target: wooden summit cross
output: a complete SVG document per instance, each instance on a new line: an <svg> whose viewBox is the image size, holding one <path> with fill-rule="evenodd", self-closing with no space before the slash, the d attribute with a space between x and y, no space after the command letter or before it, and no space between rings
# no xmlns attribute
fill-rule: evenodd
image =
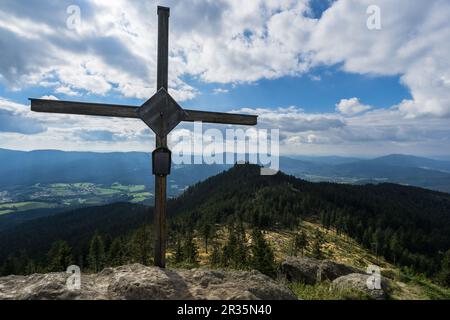
<svg viewBox="0 0 450 320"><path fill-rule="evenodd" d="M53 100L31 99L31 110L38 112L117 117L132 118L138 118L144 121L156 135L156 148L153 154L153 174L155 174L155 202L154 206L155 222L155 234L154 265L165 268L166 234L165 224L166 216L166 206L167 174L170 174L170 152L167 148L167 136L181 121L214 123L242 125L257 125L257 116L189 110L182 109L179 104L168 94L168 49L170 8L158 6L158 32L157 93L140 107L132 106L76 102ZM166 166L166 169L157 169L154 165L159 166Z"/></svg>

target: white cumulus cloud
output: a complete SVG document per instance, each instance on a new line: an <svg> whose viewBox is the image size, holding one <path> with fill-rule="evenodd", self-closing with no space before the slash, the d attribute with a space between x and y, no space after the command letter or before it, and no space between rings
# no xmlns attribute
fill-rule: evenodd
<svg viewBox="0 0 450 320"><path fill-rule="evenodd" d="M347 99L343 99L337 104L336 105L336 110L341 113L345 115L349 115L349 116L358 114L365 111L370 110L372 107L361 103L358 98L354 97L355 98Z"/></svg>

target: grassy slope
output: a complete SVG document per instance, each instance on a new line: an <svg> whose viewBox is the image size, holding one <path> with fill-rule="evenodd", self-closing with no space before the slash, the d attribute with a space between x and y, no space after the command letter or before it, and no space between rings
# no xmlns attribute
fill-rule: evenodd
<svg viewBox="0 0 450 320"><path fill-rule="evenodd" d="M422 277L406 274L397 267L387 262L382 258L377 257L361 246L352 239L343 235L339 235L333 230L327 230L323 228L316 222L304 222L299 230L304 230L310 244L303 254L310 257L315 229L319 229L323 235L325 240L322 248L323 258L349 265L365 270L371 264L379 266L382 270L382 274L391 280L392 288L389 294L391 299L408 300L439 299L450 299L450 290L439 286ZM337 292L330 289L330 283L324 282L314 286L299 284L290 284L292 289L301 299L329 299L333 300L338 299L366 299L367 297L357 292L348 291L344 292ZM277 262L283 261L289 254L289 244L294 232L283 230L275 230L266 232L265 237L272 245L276 258ZM199 265L207 267L209 254L205 252L204 242L198 238L196 239L199 250ZM218 233L218 242L223 242L226 237L225 230L221 228ZM169 251L169 257L173 254Z"/></svg>
<svg viewBox="0 0 450 320"><path fill-rule="evenodd" d="M387 262L382 257L377 257L352 239L343 235L337 235L334 230L326 230L316 223L309 222L305 222L302 227L309 239L313 239L313 232L318 228L324 236L325 240L322 250L324 254L324 258L356 267L360 269L364 270L371 264L379 266L383 275L392 280L392 289L389 295L391 299L408 300L437 299L450 299L450 290L431 283L428 279L412 275L407 275L397 267ZM283 245L282 249L277 251L277 257L282 258L288 254L287 248L290 234L285 232L282 233ZM340 298L353 298L359 296L352 292L342 292ZM278 232L274 232L269 236L271 241L279 241L280 237ZM324 284L316 286L318 292L323 291ZM308 255L312 252L310 245L304 255ZM314 296L314 288L304 288L306 291L311 290Z"/></svg>

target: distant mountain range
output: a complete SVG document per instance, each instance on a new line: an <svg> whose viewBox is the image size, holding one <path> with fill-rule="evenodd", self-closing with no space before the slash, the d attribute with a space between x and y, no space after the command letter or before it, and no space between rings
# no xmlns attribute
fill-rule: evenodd
<svg viewBox="0 0 450 320"><path fill-rule="evenodd" d="M116 182L126 185L145 185L149 190L153 190L153 177L151 173L151 154L139 152L116 153L70 152L47 150L43 150L27 152L0 149L0 190L21 186L28 186L38 184L86 182L109 185ZM208 177L216 174L230 167L225 165L199 166L173 166L170 181L177 186L173 195L179 194L184 188Z"/></svg>
<svg viewBox="0 0 450 320"><path fill-rule="evenodd" d="M139 152L117 153L71 152L48 150L25 152L0 149L0 191L17 186L27 186L35 184L89 182L103 184L121 183L127 185L145 185L149 190L153 190L153 178L151 174L151 163L150 154ZM373 159L362 159L350 157L339 157L335 156L321 157L306 156L298 157L280 157L280 169L285 172L310 181L326 181L342 183L361 184L387 182L421 187L450 193L450 161L443 161L407 155L390 155ZM172 195L177 195L188 186L230 168L232 165L173 165L170 179L171 185L177 186L172 190Z"/></svg>
<svg viewBox="0 0 450 320"><path fill-rule="evenodd" d="M390 155L368 160L350 158L328 157L308 158L308 160L297 159L293 160L284 158L280 161L282 170L289 173L311 181L331 181L343 183L361 184L387 182L421 187L439 191L450 192L450 161L443 161L426 158L407 155Z"/></svg>

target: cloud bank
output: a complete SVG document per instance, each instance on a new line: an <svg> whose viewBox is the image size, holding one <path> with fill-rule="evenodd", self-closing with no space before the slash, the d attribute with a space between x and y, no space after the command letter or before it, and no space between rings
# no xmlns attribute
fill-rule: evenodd
<svg viewBox="0 0 450 320"><path fill-rule="evenodd" d="M362 102L356 94L336 102L336 111L324 114L306 114L299 108L265 108L250 105L246 110L258 113L263 126L280 127L294 154L298 147L314 152L329 145L334 151L338 144L350 152L358 149L358 143L371 142L375 151L387 148L406 150L415 149L433 153L448 145L450 109L450 2L446 0L415 1L413 6L410 0L341 0L330 2L329 8L320 15L314 14L313 1L304 0L206 1L193 0L189 1L162 1L158 4L171 6L170 90L177 100L184 101L195 97L201 89L193 86L185 79L194 78L202 83L217 83L216 94L226 94L221 84L238 84L282 77L308 75L314 68L338 66L346 72L370 76L399 76L403 85L409 89L412 98L378 110ZM27 1L3 0L0 6L0 83L11 91L44 86L52 96L118 95L124 97L144 99L153 94L156 80L156 3L152 1L139 2L117 1L76 1L81 10L81 24L75 29L67 28L67 7L73 3L67 0ZM119 145L125 141L134 146L149 133L139 124L102 119L76 120L72 117L64 117L65 125L60 124L61 118L30 115L23 108L4 98L0 102L0 124L3 142L12 135L21 135L22 146L29 143L37 148L46 136L58 131L66 144L81 147L84 140L105 149L113 142ZM369 30L366 25L367 17L366 9L371 4L381 8L381 30ZM234 104L230 109L246 109Z"/></svg>

